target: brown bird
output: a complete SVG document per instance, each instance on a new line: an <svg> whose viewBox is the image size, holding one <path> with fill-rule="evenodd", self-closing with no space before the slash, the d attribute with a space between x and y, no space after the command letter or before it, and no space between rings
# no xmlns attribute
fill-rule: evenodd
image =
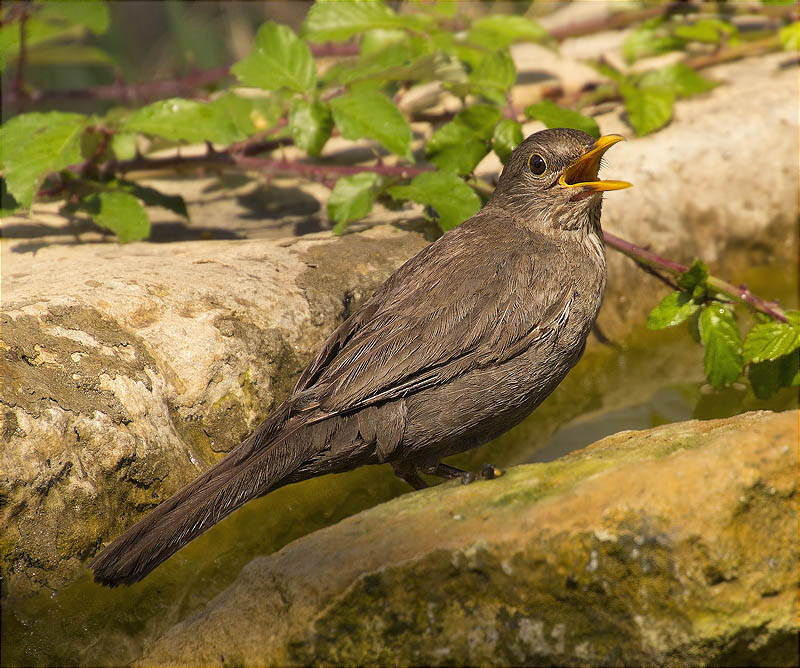
<svg viewBox="0 0 800 668"><path fill-rule="evenodd" d="M553 128L532 134L512 152L491 199L477 214L443 236L400 267L363 306L330 335L301 376L290 396L237 448L150 513L104 549L92 563L95 581L112 586L137 582L169 556L247 502L284 485L323 474L341 472L366 464L391 463L397 475L417 489L426 486L417 471L468 482L476 476L441 463L442 458L482 445L523 420L553 391L581 356L599 310L605 288L606 270L600 223L602 192L630 187L629 182L597 180L601 155L623 137L611 134L596 141L585 132ZM482 474L491 478L491 467Z"/></svg>

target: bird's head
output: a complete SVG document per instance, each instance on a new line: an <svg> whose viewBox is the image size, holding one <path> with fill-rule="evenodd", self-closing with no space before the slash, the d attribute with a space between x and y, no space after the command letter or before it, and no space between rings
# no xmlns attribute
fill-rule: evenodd
<svg viewBox="0 0 800 668"><path fill-rule="evenodd" d="M551 229L564 230L599 228L602 192L627 188L632 184L622 181L598 180L598 174L602 156L608 148L624 139L619 135L606 135L596 140L587 133L571 129L547 129L531 135L515 148L504 167L493 196L493 202L510 212L523 223Z"/></svg>

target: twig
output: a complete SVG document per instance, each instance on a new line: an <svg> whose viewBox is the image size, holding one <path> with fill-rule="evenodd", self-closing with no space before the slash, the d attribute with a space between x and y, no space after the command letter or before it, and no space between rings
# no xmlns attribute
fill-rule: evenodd
<svg viewBox="0 0 800 668"><path fill-rule="evenodd" d="M149 101L155 99L182 94L190 94L203 87L229 75L230 66L226 65L208 70L195 72L183 77L131 84L126 84L120 81L107 85L78 89L54 90L35 90L23 96L32 103L40 103L61 100L117 100L128 103ZM22 92L12 89L7 102L16 103Z"/></svg>
<svg viewBox="0 0 800 668"><path fill-rule="evenodd" d="M687 266L668 259L607 232L604 232L605 243L609 246L629 257L644 267L649 267L656 270L664 270L674 275L680 275L689 270ZM725 281L714 276L709 276L706 283L711 289L728 297L737 302L745 304L757 311L783 322L787 321L785 314L775 303L766 301L754 294L744 285L737 287Z"/></svg>

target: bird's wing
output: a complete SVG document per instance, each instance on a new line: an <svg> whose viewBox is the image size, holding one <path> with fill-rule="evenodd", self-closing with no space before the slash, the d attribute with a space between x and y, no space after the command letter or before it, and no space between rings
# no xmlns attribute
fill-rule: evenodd
<svg viewBox="0 0 800 668"><path fill-rule="evenodd" d="M296 386L296 393L313 393L316 405L324 415L337 414L409 394L445 381L471 369L502 362L555 333L567 313L572 292L563 277L568 276L566 260L553 242L516 227L510 219L498 219L500 212L483 210L452 233L444 236L401 267L364 306L329 337ZM504 225L503 235L493 232ZM489 223L483 216L493 216Z"/></svg>

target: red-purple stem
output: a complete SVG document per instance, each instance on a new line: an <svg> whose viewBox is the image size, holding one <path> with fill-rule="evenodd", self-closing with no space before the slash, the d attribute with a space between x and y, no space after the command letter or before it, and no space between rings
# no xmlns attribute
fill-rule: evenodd
<svg viewBox="0 0 800 668"><path fill-rule="evenodd" d="M605 244L629 257L646 269L665 270L674 275L680 275L689 270L687 266L661 256L607 232L604 233ZM769 302L755 295L744 285L737 287L714 276L708 276L707 283L710 289L738 302L746 304L755 310L783 322L787 321L785 314L779 306L773 302Z"/></svg>

